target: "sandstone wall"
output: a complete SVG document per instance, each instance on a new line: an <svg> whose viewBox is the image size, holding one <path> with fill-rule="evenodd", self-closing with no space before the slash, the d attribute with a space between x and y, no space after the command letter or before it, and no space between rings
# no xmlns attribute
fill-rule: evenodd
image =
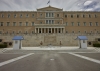
<svg viewBox="0 0 100 71"><path fill-rule="evenodd" d="M60 41L61 41L61 45L64 46L78 46L78 40L75 40L79 34L37 34L31 35L32 34L28 35L21 35L25 38L24 39L22 42L22 46L25 47L29 46L30 47L36 46L40 46L42 41L42 45L45 46L50 45L50 44L54 46L59 46L60 45ZM13 42L12 39L15 35L0 35L0 39L3 39L2 43L3 42ZM92 42L95 41L96 38L100 38L100 34L92 35L88 35L90 34L86 35L88 38L88 42Z"/></svg>

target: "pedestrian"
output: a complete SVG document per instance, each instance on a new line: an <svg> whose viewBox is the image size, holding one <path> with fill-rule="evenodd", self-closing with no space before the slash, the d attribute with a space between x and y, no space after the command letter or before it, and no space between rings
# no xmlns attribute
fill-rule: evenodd
<svg viewBox="0 0 100 71"><path fill-rule="evenodd" d="M43 44L41 40L40 44L41 48Z"/></svg>
<svg viewBox="0 0 100 71"><path fill-rule="evenodd" d="M61 40L60 42L60 48L61 46Z"/></svg>

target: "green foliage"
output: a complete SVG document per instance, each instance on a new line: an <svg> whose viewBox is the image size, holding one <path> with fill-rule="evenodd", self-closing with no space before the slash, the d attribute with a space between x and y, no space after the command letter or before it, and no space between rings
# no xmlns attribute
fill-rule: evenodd
<svg viewBox="0 0 100 71"><path fill-rule="evenodd" d="M7 48L7 44L0 44L0 48Z"/></svg>
<svg viewBox="0 0 100 71"><path fill-rule="evenodd" d="M96 47L100 47L100 43L94 43L93 46Z"/></svg>

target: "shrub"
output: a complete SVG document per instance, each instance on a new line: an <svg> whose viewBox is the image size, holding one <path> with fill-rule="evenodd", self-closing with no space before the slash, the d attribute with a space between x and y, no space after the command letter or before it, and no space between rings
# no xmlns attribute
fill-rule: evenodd
<svg viewBox="0 0 100 71"><path fill-rule="evenodd" d="M0 44L0 48L7 48L7 45L5 44Z"/></svg>
<svg viewBox="0 0 100 71"><path fill-rule="evenodd" d="M96 47L100 47L100 44L98 43L94 43L93 46Z"/></svg>

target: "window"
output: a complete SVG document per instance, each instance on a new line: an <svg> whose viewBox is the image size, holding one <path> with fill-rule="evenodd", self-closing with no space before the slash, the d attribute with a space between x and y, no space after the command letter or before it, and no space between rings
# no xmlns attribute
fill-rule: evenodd
<svg viewBox="0 0 100 71"><path fill-rule="evenodd" d="M48 13L49 17L51 17L51 13Z"/></svg>
<svg viewBox="0 0 100 71"><path fill-rule="evenodd" d="M32 14L33 19L34 18L34 14Z"/></svg>
<svg viewBox="0 0 100 71"><path fill-rule="evenodd" d="M2 31L0 31L0 34L2 34Z"/></svg>
<svg viewBox="0 0 100 71"><path fill-rule="evenodd" d="M8 31L5 33L8 34Z"/></svg>
<svg viewBox="0 0 100 71"><path fill-rule="evenodd" d="M19 31L19 34L21 34L21 31Z"/></svg>
<svg viewBox="0 0 100 71"><path fill-rule="evenodd" d="M20 18L22 18L22 14L21 13Z"/></svg>
<svg viewBox="0 0 100 71"><path fill-rule="evenodd" d="M16 26L16 22L13 22L13 26Z"/></svg>
<svg viewBox="0 0 100 71"><path fill-rule="evenodd" d="M92 22L90 22L90 26L92 26Z"/></svg>
<svg viewBox="0 0 100 71"><path fill-rule="evenodd" d="M97 18L97 15L95 13L95 18Z"/></svg>
<svg viewBox="0 0 100 71"><path fill-rule="evenodd" d="M28 22L26 22L26 26L28 26Z"/></svg>
<svg viewBox="0 0 100 71"><path fill-rule="evenodd" d="M71 32L74 33L74 31Z"/></svg>
<svg viewBox="0 0 100 71"><path fill-rule="evenodd" d="M19 42L16 40L15 43L16 44Z"/></svg>
<svg viewBox="0 0 100 71"><path fill-rule="evenodd" d="M54 20L46 20L46 24L54 24Z"/></svg>
<svg viewBox="0 0 100 71"><path fill-rule="evenodd" d="M77 32L80 33L80 31Z"/></svg>
<svg viewBox="0 0 100 71"><path fill-rule="evenodd" d="M34 22L32 22L32 26L34 26Z"/></svg>
<svg viewBox="0 0 100 71"><path fill-rule="evenodd" d="M50 12L46 13L46 17L54 17L54 13L50 13L52 12L48 13Z"/></svg>
<svg viewBox="0 0 100 71"><path fill-rule="evenodd" d="M68 26L68 23L66 21L66 26Z"/></svg>
<svg viewBox="0 0 100 71"><path fill-rule="evenodd" d="M22 22L19 22L19 26L22 26Z"/></svg>
<svg viewBox="0 0 100 71"><path fill-rule="evenodd" d="M57 17L59 17L59 14L57 14Z"/></svg>
<svg viewBox="0 0 100 71"><path fill-rule="evenodd" d="M42 14L40 14L40 17L42 17Z"/></svg>
<svg viewBox="0 0 100 71"><path fill-rule="evenodd" d="M83 13L83 18L85 18L85 15Z"/></svg>
<svg viewBox="0 0 100 71"><path fill-rule="evenodd" d="M74 22L72 22L72 26L74 26Z"/></svg>
<svg viewBox="0 0 100 71"><path fill-rule="evenodd" d="M54 24L54 20L52 20L52 24Z"/></svg>
<svg viewBox="0 0 100 71"><path fill-rule="evenodd" d="M10 18L10 14L8 14L8 18Z"/></svg>
<svg viewBox="0 0 100 71"><path fill-rule="evenodd" d="M13 31L12 33L14 34L16 32Z"/></svg>
<svg viewBox="0 0 100 71"><path fill-rule="evenodd" d="M26 32L25 30L25 34L28 34L27 30Z"/></svg>
<svg viewBox="0 0 100 71"><path fill-rule="evenodd" d="M0 22L0 26L3 26L3 22Z"/></svg>
<svg viewBox="0 0 100 71"><path fill-rule="evenodd" d="M88 33L86 31L83 33Z"/></svg>
<svg viewBox="0 0 100 71"><path fill-rule="evenodd" d="M48 24L51 24L50 22L52 21L50 20L48 20Z"/></svg>
<svg viewBox="0 0 100 71"><path fill-rule="evenodd" d="M67 18L67 15L65 15L65 18Z"/></svg>
<svg viewBox="0 0 100 71"><path fill-rule="evenodd" d="M99 32L100 31L96 31L97 35Z"/></svg>
<svg viewBox="0 0 100 71"><path fill-rule="evenodd" d="M28 14L26 14L26 17L28 17Z"/></svg>
<svg viewBox="0 0 100 71"><path fill-rule="evenodd" d="M78 21L77 25L80 26L80 23Z"/></svg>
<svg viewBox="0 0 100 71"><path fill-rule="evenodd" d="M48 24L48 20L46 20L46 24Z"/></svg>
<svg viewBox="0 0 100 71"><path fill-rule="evenodd" d="M91 15L89 13L89 18L91 18Z"/></svg>
<svg viewBox="0 0 100 71"><path fill-rule="evenodd" d="M79 18L79 15L77 15L77 18Z"/></svg>
<svg viewBox="0 0 100 71"><path fill-rule="evenodd" d="M16 14L14 14L14 18L16 18Z"/></svg>
<svg viewBox="0 0 100 71"><path fill-rule="evenodd" d="M85 25L83 26L86 26L86 22L82 23Z"/></svg>
<svg viewBox="0 0 100 71"><path fill-rule="evenodd" d="M52 17L54 17L54 13L50 13L52 14Z"/></svg>
<svg viewBox="0 0 100 71"><path fill-rule="evenodd" d="M83 40L83 43L85 43L85 40Z"/></svg>
<svg viewBox="0 0 100 71"><path fill-rule="evenodd" d="M57 23L60 24L60 22Z"/></svg>
<svg viewBox="0 0 100 71"><path fill-rule="evenodd" d="M48 17L48 13L46 13L46 17Z"/></svg>
<svg viewBox="0 0 100 71"><path fill-rule="evenodd" d="M39 23L42 24L42 22Z"/></svg>
<svg viewBox="0 0 100 71"><path fill-rule="evenodd" d="M2 13L1 17L4 18L4 15Z"/></svg>
<svg viewBox="0 0 100 71"><path fill-rule="evenodd" d="M97 25L95 26L98 26L98 22L94 23Z"/></svg>
<svg viewBox="0 0 100 71"><path fill-rule="evenodd" d="M92 32L93 31L89 32L92 33Z"/></svg>
<svg viewBox="0 0 100 71"><path fill-rule="evenodd" d="M73 15L71 15L71 18L73 18Z"/></svg>
<svg viewBox="0 0 100 71"><path fill-rule="evenodd" d="M7 26L11 25L10 24L10 22L7 22Z"/></svg>

